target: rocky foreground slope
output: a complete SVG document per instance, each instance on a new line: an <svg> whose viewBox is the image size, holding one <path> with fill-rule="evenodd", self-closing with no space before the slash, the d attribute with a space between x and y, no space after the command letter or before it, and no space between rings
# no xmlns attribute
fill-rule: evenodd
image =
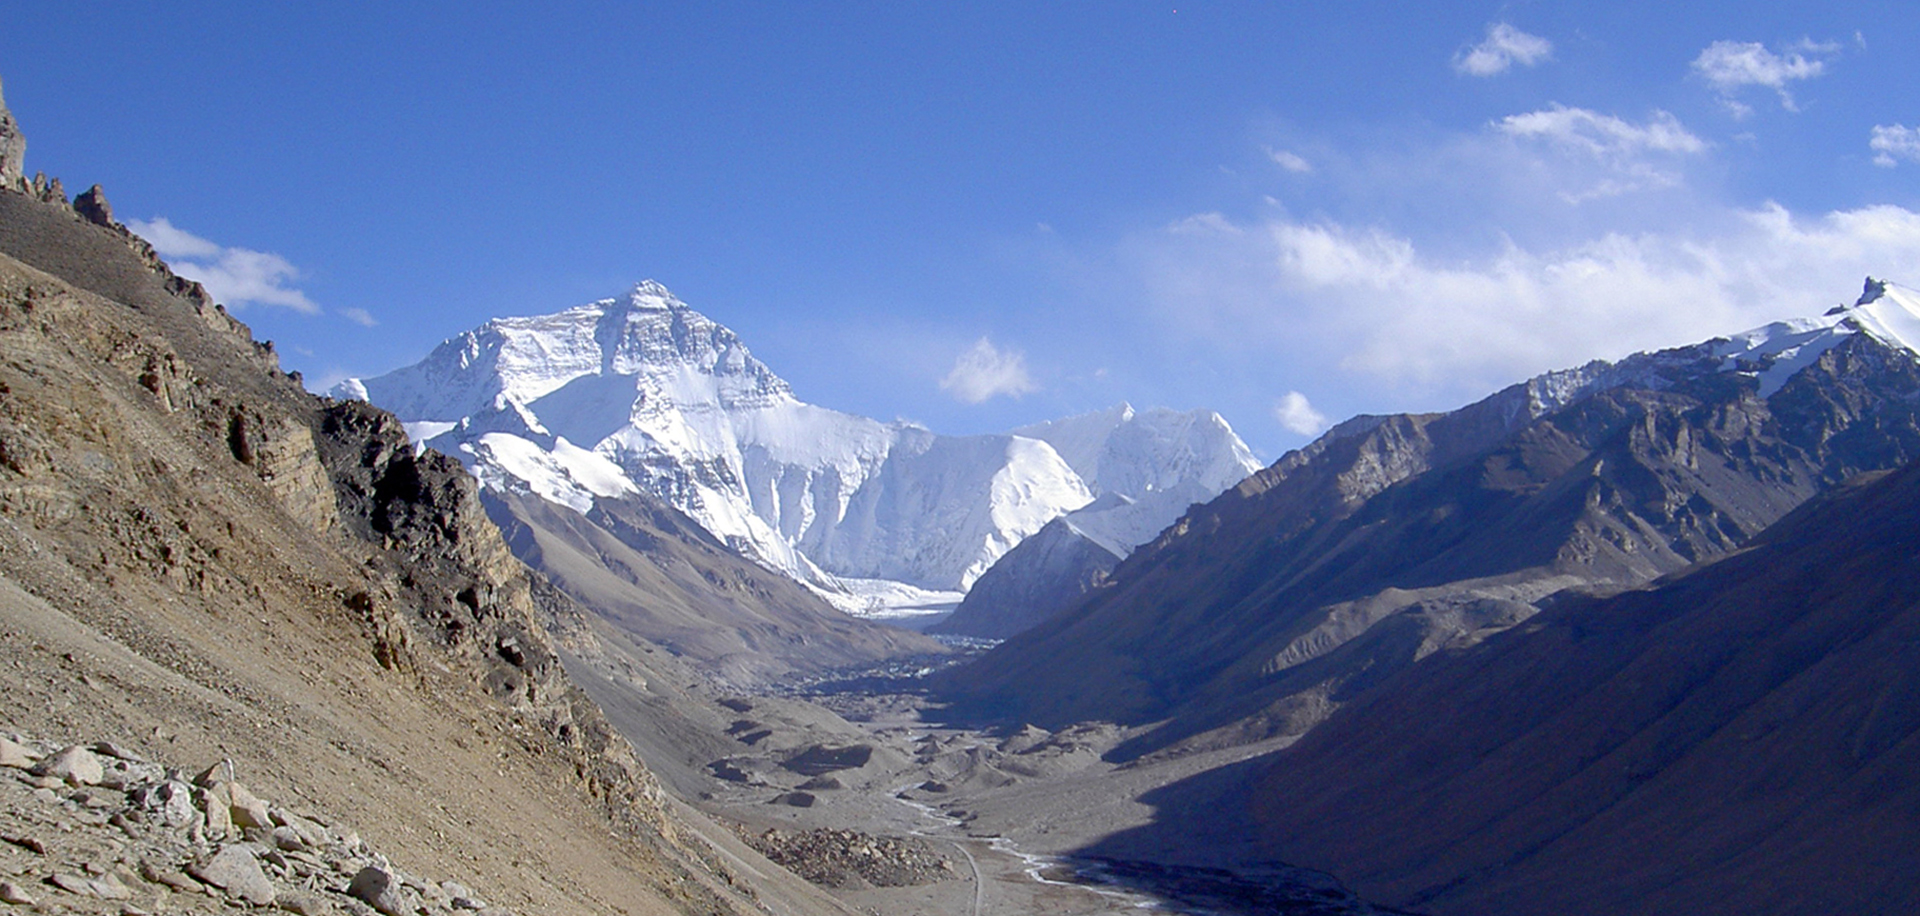
<svg viewBox="0 0 1920 916"><path fill-rule="evenodd" d="M416 872L456 879L487 901L528 913L758 912L769 898L798 913L839 911L788 874L743 850L721 852L695 835L654 779L562 670L531 580L487 519L472 481L452 459L415 452L396 419L370 406L314 399L196 285L174 276L116 222L97 188L70 205L54 183L4 175L0 185L0 663L0 729L37 736L109 736L131 756L195 766L228 758L256 795L355 828L369 844ZM185 869L205 868L233 847L210 842ZM218 896L180 904L189 912L226 911Z"/></svg>
<svg viewBox="0 0 1920 916"><path fill-rule="evenodd" d="M1530 617L1542 599L1569 588L1631 586L1734 549L1807 498L1862 471L1895 467L1920 455L1920 293L1874 281L1855 306L1718 340L1542 376L1449 414L1355 418L1190 514L1115 570L1110 583L1072 609L951 674L942 689L966 714L1054 725L1092 719L1163 726L1118 752L1124 757L1174 745L1213 746L1305 732L1389 675L1440 648L1469 644Z"/></svg>

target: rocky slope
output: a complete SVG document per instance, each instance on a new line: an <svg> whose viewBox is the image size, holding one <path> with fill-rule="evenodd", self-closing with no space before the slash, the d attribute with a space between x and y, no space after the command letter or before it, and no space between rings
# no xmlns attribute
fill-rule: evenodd
<svg viewBox="0 0 1920 916"><path fill-rule="evenodd" d="M1179 742L1216 745L1305 731L1380 679L1441 647L1468 644L1531 616L1542 598L1571 586L1629 586L1729 551L1815 493L1861 471L1891 467L1920 454L1920 371L1910 342L1920 340L1920 294L1872 283L1858 305L1818 318L1774 325L1730 338L1542 376L1450 414L1356 418L1195 511L1116 569L1112 583L1069 611L952 674L945 687L965 712L1055 724L1097 718L1132 724L1172 721L1119 753L1138 754Z"/></svg>
<svg viewBox="0 0 1920 916"><path fill-rule="evenodd" d="M97 188L70 206L51 181L0 191L0 546L0 659L10 688L0 692L0 726L37 735L111 735L147 759L230 760L261 795L355 825L371 843L427 873L465 876L482 896L529 912L757 912L759 895L783 895L804 911L837 909L788 876L749 890L715 850L685 828L656 781L562 669L526 572L485 517L473 482L452 459L416 454L396 419L362 404L324 403L277 369L272 351L116 223Z"/></svg>
<svg viewBox="0 0 1920 916"><path fill-rule="evenodd" d="M659 647L688 659L719 690L750 690L804 675L914 655L947 652L939 643L911 632L843 615L793 580L753 562L726 548L687 516L641 492L597 498L584 514L530 493L488 491L482 499L515 553L627 639Z"/></svg>
<svg viewBox="0 0 1920 916"><path fill-rule="evenodd" d="M1263 854L1336 871L1367 893L1433 913L1571 914L1908 913L1920 906L1920 828L1911 815L1920 802L1920 596L1920 565L1912 546L1920 514L1920 467L1911 466L1820 498L1767 530L1747 549L1642 589L1607 598L1567 598L1519 627L1467 650L1429 659L1276 756L1255 790Z"/></svg>

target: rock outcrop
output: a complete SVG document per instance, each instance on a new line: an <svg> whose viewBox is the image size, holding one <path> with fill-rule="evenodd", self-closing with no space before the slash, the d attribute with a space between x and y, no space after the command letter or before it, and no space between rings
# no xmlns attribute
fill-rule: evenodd
<svg viewBox="0 0 1920 916"><path fill-rule="evenodd" d="M25 139L14 116L5 104L3 92L0 92L0 186L9 189L24 189L24 170Z"/></svg>

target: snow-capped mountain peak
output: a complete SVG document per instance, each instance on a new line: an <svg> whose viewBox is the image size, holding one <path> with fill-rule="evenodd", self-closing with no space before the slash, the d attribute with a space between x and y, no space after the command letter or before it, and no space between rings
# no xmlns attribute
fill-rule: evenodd
<svg viewBox="0 0 1920 916"><path fill-rule="evenodd" d="M490 488L526 492L585 511L597 499L644 491L681 509L730 546L816 587L845 608L857 609L877 593L923 599L922 590L961 592L1006 551L1053 519L1111 491L1134 499L1163 490L1180 507L1232 485L1253 468L1252 455L1217 414L1134 409L1128 406L997 436L945 437L906 423L886 423L804 403L729 330L691 308L658 283L646 280L627 293L546 315L495 319L444 342L418 364L335 388L336 396L363 398L393 410L424 443L462 458Z"/></svg>
<svg viewBox="0 0 1920 916"><path fill-rule="evenodd" d="M1780 388L1792 375L1853 333L1866 333L1888 345L1920 355L1920 292L1869 277L1863 294L1853 306L1834 309L1822 316L1774 322L1730 337L1715 346L1714 354L1724 360L1722 370L1752 374L1759 378L1761 396L1769 396Z"/></svg>

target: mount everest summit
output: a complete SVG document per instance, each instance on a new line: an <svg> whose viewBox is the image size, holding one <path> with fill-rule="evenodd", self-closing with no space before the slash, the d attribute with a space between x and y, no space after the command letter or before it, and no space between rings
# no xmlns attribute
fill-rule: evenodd
<svg viewBox="0 0 1920 916"><path fill-rule="evenodd" d="M1014 546L1053 520L1080 509L1078 530L1116 556L1149 539L1193 503L1207 500L1260 466L1224 420L1212 412L1136 411L1127 406L996 435L944 436L907 422L883 422L804 403L727 328L688 307L658 283L647 280L625 295L542 316L496 319L444 342L421 362L378 377L345 381L332 394L374 402L403 418L417 442L461 458L492 491L532 494L585 513L598 501L645 493L683 512L729 547L807 584L838 607L857 614L881 614L916 605L951 603Z"/></svg>

